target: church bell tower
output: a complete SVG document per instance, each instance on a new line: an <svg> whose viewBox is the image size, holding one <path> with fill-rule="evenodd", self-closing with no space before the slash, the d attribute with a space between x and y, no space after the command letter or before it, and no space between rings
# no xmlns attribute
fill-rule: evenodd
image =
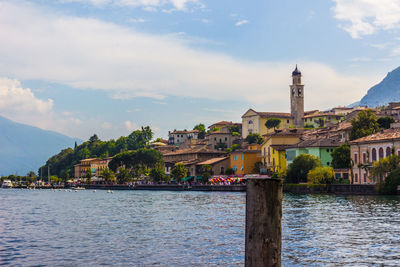
<svg viewBox="0 0 400 267"><path fill-rule="evenodd" d="M290 85L290 91L291 113L291 117L292 115L294 121L294 125L297 127L303 127L304 107L304 85L301 84L301 72L297 69L297 64L295 69L292 73L292 85Z"/></svg>

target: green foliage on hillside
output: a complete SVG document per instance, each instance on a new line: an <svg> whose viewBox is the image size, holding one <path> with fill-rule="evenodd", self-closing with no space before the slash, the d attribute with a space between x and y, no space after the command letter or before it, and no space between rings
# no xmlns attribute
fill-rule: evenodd
<svg viewBox="0 0 400 267"><path fill-rule="evenodd" d="M74 165L80 163L80 160L88 158L104 158L113 156L123 151L134 150L147 147L150 141L153 137L153 131L147 126L134 131L129 135L125 137L123 136L116 140L113 139L108 141L101 141L96 134L89 138L89 140L73 148L68 148L64 149L59 153L48 159L45 165L40 168L38 173L47 178L48 172L48 165L50 168L50 175L57 175L65 180L74 176Z"/></svg>
<svg viewBox="0 0 400 267"><path fill-rule="evenodd" d="M195 126L194 126L193 130L197 130L200 131L198 135L198 139L204 139L205 137L206 132L205 125L201 123L199 124L198 124Z"/></svg>

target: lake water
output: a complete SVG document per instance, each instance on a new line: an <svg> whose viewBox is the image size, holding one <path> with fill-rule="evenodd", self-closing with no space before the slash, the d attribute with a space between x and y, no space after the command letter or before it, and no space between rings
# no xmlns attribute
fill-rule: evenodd
<svg viewBox="0 0 400 267"><path fill-rule="evenodd" d="M0 189L0 265L25 266L93 266L105 265L122 266L244 266L245 198L245 193L137 191L116 191L112 194L99 190L95 192L89 190L76 192L41 190ZM400 197L308 195L289 195L284 195L282 260L284 266L400 266Z"/></svg>

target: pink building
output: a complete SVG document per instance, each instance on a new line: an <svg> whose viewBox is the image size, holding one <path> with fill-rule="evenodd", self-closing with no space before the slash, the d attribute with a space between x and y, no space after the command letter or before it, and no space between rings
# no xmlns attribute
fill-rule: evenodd
<svg viewBox="0 0 400 267"><path fill-rule="evenodd" d="M388 156L394 153L400 156L400 128L392 128L385 130L350 142L351 156L353 166L352 168L354 177L353 184L372 184L376 183L375 179L369 174L369 170L372 166L372 163Z"/></svg>

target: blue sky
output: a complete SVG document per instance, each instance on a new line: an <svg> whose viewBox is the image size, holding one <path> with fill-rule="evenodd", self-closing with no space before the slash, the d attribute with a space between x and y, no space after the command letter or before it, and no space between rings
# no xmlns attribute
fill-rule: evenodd
<svg viewBox="0 0 400 267"><path fill-rule="evenodd" d="M305 108L322 110L359 101L369 88L380 81L387 73L398 66L400 61L400 2L396 0L341 0L329 1L315 0L246 1L160 0L72 0L44 1L0 1L0 69L0 114L10 119L84 139L96 133L103 139L118 138L143 125L151 126L157 136L166 137L170 129L189 129L199 122L209 125L220 120L239 121L248 108L264 111L289 111L289 88L291 71L297 63L304 76L305 90Z"/></svg>

